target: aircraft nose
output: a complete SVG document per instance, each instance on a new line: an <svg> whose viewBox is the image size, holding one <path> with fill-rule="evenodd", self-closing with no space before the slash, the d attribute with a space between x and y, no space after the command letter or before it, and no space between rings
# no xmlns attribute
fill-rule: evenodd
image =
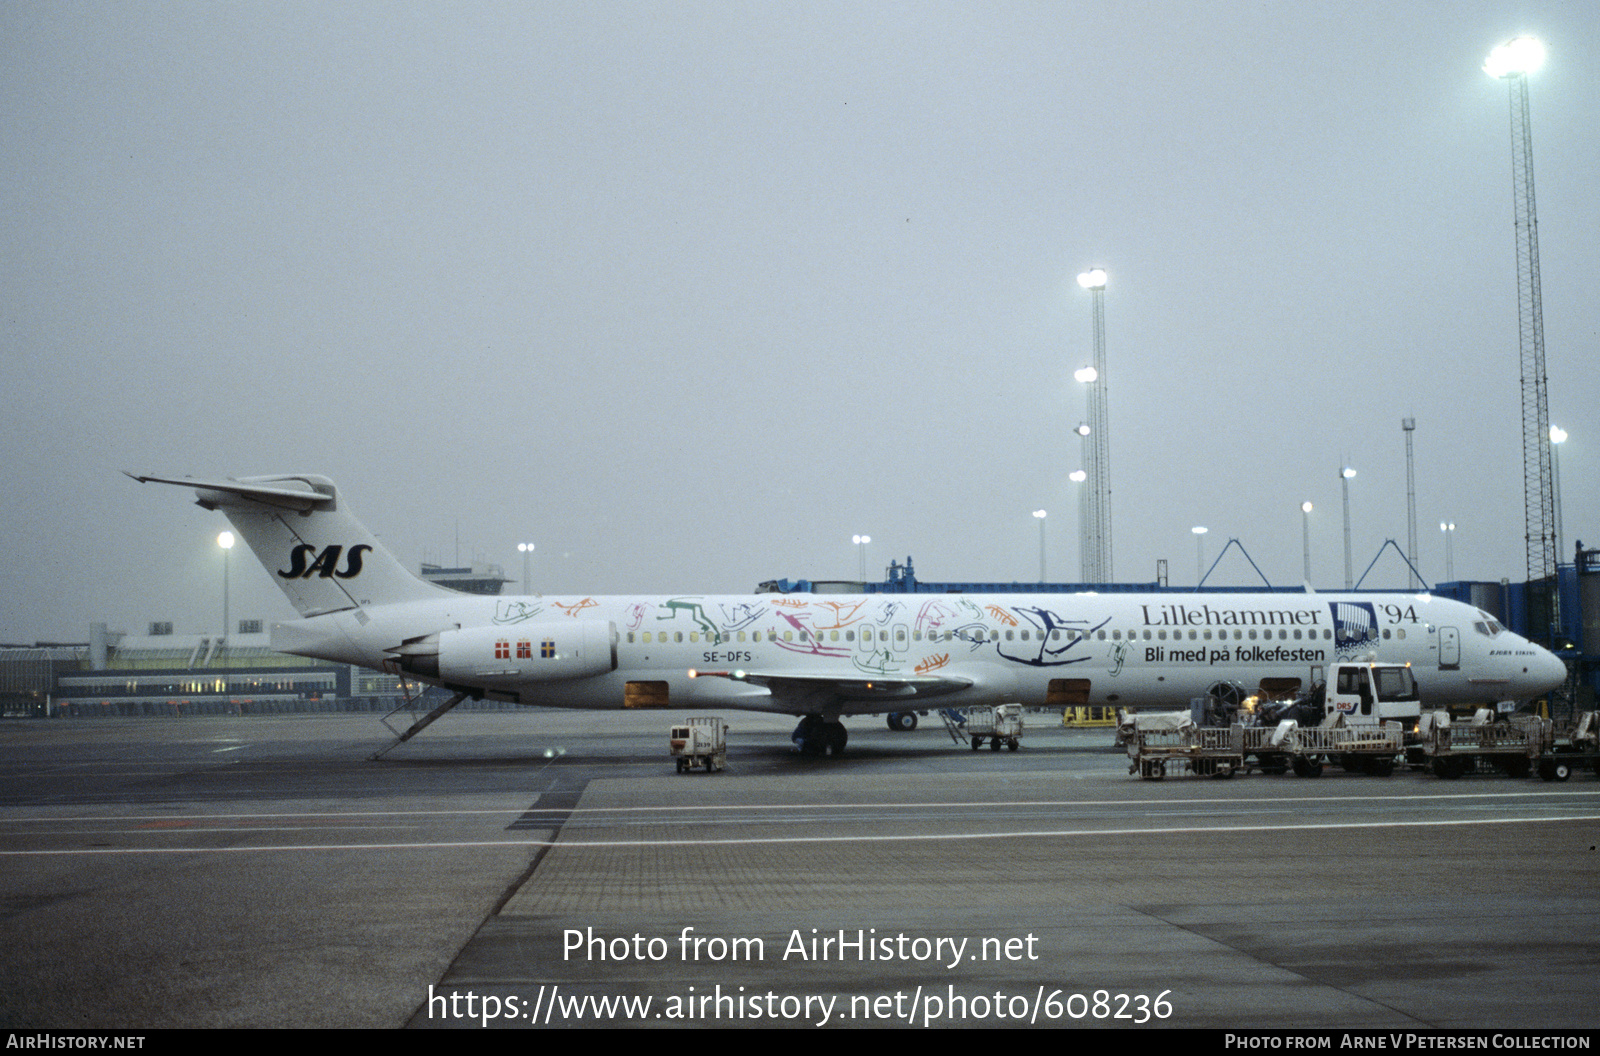
<svg viewBox="0 0 1600 1056"><path fill-rule="evenodd" d="M1542 693L1564 684L1567 678L1567 669L1565 663L1552 652L1536 645L1537 656L1527 666L1527 677L1534 685L1535 693Z"/></svg>

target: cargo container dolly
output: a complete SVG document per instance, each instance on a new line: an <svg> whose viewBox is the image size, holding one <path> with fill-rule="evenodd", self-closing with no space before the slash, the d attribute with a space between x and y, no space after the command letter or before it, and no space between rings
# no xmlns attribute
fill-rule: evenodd
<svg viewBox="0 0 1600 1056"><path fill-rule="evenodd" d="M671 727L669 738L669 751L676 761L677 772L684 773L700 767L708 773L724 770L726 761L726 733L728 728L719 717L691 717L683 724Z"/></svg>

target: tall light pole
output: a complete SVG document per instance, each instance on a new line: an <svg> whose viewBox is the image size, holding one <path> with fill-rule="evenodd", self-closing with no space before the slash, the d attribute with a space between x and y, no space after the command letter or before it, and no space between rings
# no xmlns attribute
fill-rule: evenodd
<svg viewBox="0 0 1600 1056"><path fill-rule="evenodd" d="M230 531L222 531L217 538L217 545L222 549L224 561L223 586L222 638L225 644L229 636L230 613L229 608L229 580L230 552L235 543L235 536Z"/></svg>
<svg viewBox="0 0 1600 1056"><path fill-rule="evenodd" d="M1091 576L1091 559L1089 543L1088 520L1087 475L1086 470L1078 469L1069 474L1069 480L1073 483L1079 485L1077 498L1079 530L1078 544L1080 560L1080 583L1088 584L1095 582Z"/></svg>
<svg viewBox="0 0 1600 1056"><path fill-rule="evenodd" d="M518 544L517 549L522 553L523 573L523 589L525 596L533 593L531 589L530 564L531 555L535 548L535 544L527 542Z"/></svg>
<svg viewBox="0 0 1600 1056"><path fill-rule="evenodd" d="M1197 587L1202 583L1204 575L1203 537L1208 532L1208 528L1201 526L1193 526L1190 531L1195 535L1196 544L1197 566Z"/></svg>
<svg viewBox="0 0 1600 1056"><path fill-rule="evenodd" d="M1077 276L1078 284L1091 293L1094 358L1091 377L1087 380L1090 435L1089 440L1090 459L1086 467L1090 484L1089 524L1094 576L1092 582L1105 583L1113 581L1111 523L1111 491L1109 473L1108 409L1104 320L1104 295L1108 276L1103 268L1094 268Z"/></svg>
<svg viewBox="0 0 1600 1056"><path fill-rule="evenodd" d="M1080 562L1079 582L1084 583L1096 582L1092 575L1093 558L1090 539L1090 508L1087 469L1081 468L1069 474L1069 478L1074 484L1085 485L1077 490L1078 547ZM1090 457L1089 438L1091 434L1090 425L1081 421L1075 430L1082 442L1080 446L1080 466L1088 466Z"/></svg>
<svg viewBox="0 0 1600 1056"><path fill-rule="evenodd" d="M1046 582L1046 548L1045 519L1047 515L1045 510L1040 509L1032 512L1032 516L1038 520L1040 541L1039 550L1039 582L1042 584Z"/></svg>
<svg viewBox="0 0 1600 1056"><path fill-rule="evenodd" d="M1343 529L1345 585L1346 591L1353 588L1353 575L1349 489L1349 480L1356 475L1356 470L1346 465L1340 472L1343 501Z"/></svg>
<svg viewBox="0 0 1600 1056"><path fill-rule="evenodd" d="M1518 37L1494 49L1483 67L1486 73L1507 83L1509 90L1518 289L1523 435L1527 576L1530 582L1554 577L1558 549L1555 538L1554 484L1550 441L1539 260L1527 77L1543 63L1544 46L1533 37ZM1560 625L1557 611L1558 591L1551 589L1550 632Z"/></svg>
<svg viewBox="0 0 1600 1056"><path fill-rule="evenodd" d="M1559 569L1561 554L1564 546L1563 537L1562 503L1561 494L1561 478L1559 466L1559 446L1566 441L1568 434L1557 426L1551 425L1549 432L1552 458L1552 476L1554 487L1554 535L1556 551L1556 564Z"/></svg>
<svg viewBox="0 0 1600 1056"><path fill-rule="evenodd" d="M852 540L854 545L858 548L860 575L860 579L863 584L866 580L866 546L871 540L869 535L853 535Z"/></svg>
<svg viewBox="0 0 1600 1056"><path fill-rule="evenodd" d="M1446 582L1455 582L1453 563L1453 536L1457 526L1452 522L1440 522L1440 529L1445 538L1446 560Z"/></svg>
<svg viewBox="0 0 1600 1056"><path fill-rule="evenodd" d="M1306 501L1301 504L1303 535L1303 582L1309 585L1311 580L1311 564L1309 536L1309 516L1313 509L1313 505L1310 501Z"/></svg>
<svg viewBox="0 0 1600 1056"><path fill-rule="evenodd" d="M1420 588L1420 581L1414 567L1418 564L1415 485L1414 481L1413 436L1415 428L1415 419L1411 417L1402 418L1402 429L1405 435L1408 509L1408 545L1407 559L1411 569L1409 582L1412 589Z"/></svg>

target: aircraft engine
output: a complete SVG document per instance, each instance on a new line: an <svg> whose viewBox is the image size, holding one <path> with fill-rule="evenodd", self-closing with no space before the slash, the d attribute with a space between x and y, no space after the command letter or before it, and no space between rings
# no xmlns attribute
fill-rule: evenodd
<svg viewBox="0 0 1600 1056"><path fill-rule="evenodd" d="M403 669L450 684L494 686L584 678L616 670L618 635L612 622L598 620L566 620L555 622L479 626L446 631L409 641L394 650Z"/></svg>

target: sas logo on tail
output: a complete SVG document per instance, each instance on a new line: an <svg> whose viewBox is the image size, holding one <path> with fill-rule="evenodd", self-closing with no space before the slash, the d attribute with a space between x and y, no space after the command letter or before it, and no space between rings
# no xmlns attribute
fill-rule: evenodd
<svg viewBox="0 0 1600 1056"><path fill-rule="evenodd" d="M300 544L292 549L290 556L291 567L287 571L279 570L277 575L285 579L310 578L315 574L322 578L332 578L349 579L359 575L362 569L362 554L373 549L371 545L359 544L350 548L343 569L338 568L339 559L344 552L344 547L340 545L330 545L317 554L317 548L308 544ZM316 554L315 559L307 563L312 554Z"/></svg>

